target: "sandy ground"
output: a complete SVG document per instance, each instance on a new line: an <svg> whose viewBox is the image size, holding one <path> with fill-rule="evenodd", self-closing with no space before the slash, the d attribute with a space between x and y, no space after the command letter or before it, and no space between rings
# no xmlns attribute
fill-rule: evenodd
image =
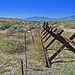
<svg viewBox="0 0 75 75"><path fill-rule="evenodd" d="M4 30L0 30L0 33L6 33L8 29Z"/></svg>
<svg viewBox="0 0 75 75"><path fill-rule="evenodd" d="M68 32L72 32L75 33L75 29L64 29L64 31Z"/></svg>

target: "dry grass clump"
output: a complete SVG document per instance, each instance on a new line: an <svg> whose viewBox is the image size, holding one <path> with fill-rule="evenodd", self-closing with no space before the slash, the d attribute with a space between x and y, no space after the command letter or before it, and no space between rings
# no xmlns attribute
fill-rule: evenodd
<svg viewBox="0 0 75 75"><path fill-rule="evenodd" d="M20 71L22 70L18 69L12 74L14 75L18 75L22 72Z"/></svg>
<svg viewBox="0 0 75 75"><path fill-rule="evenodd" d="M11 58L8 58L4 59L4 65L8 64L11 60Z"/></svg>
<svg viewBox="0 0 75 75"><path fill-rule="evenodd" d="M16 58L17 63L20 63L20 58L18 58L20 57Z"/></svg>
<svg viewBox="0 0 75 75"><path fill-rule="evenodd" d="M0 68L0 74L2 74L7 71L6 69L2 68Z"/></svg>
<svg viewBox="0 0 75 75"><path fill-rule="evenodd" d="M42 64L40 65L45 66L45 63L43 62L40 63Z"/></svg>
<svg viewBox="0 0 75 75"><path fill-rule="evenodd" d="M21 33L17 33L19 34L16 34L16 38L21 39L25 38L23 37L25 36Z"/></svg>

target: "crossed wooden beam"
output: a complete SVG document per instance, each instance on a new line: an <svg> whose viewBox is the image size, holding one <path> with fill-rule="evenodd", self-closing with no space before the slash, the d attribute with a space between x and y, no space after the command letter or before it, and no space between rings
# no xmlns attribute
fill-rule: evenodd
<svg viewBox="0 0 75 75"><path fill-rule="evenodd" d="M65 47L72 51L72 52L75 53L75 48L72 47L69 43L70 41L72 44L75 45L75 42L73 40L75 38L75 33L69 39L63 36L60 35L64 32L64 30L61 30L61 31L56 33L57 30L57 28L51 27L48 26L48 22L44 22L44 24L43 24L43 29L42 32L41 32L43 37L42 37L42 40L45 39L44 43L45 42L52 36L55 38L52 41L50 41L50 43L45 47L43 46L43 50L44 50L44 56L45 56L45 66L48 66L49 67L51 66L52 63L51 62ZM62 43L62 46L50 58L48 56L47 50L49 46L52 44L55 40L57 40ZM42 41L42 45L43 45L43 41ZM49 35L49 36L48 35ZM47 37L48 36L48 37ZM47 38L46 37L47 37ZM46 38L46 39L45 38Z"/></svg>

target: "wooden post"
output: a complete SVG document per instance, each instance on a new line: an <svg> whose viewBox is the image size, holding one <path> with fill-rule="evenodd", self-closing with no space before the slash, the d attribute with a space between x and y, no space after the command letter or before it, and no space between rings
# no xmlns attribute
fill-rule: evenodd
<svg viewBox="0 0 75 75"><path fill-rule="evenodd" d="M20 59L21 61L21 65L22 71L22 75L24 75L23 65L23 61L24 60Z"/></svg>
<svg viewBox="0 0 75 75"><path fill-rule="evenodd" d="M32 42L34 48L34 38L32 34L32 30L31 32Z"/></svg>
<svg viewBox="0 0 75 75"><path fill-rule="evenodd" d="M26 31L24 31L25 41L25 57L26 69L27 67L27 54L26 51L27 53L26 42Z"/></svg>

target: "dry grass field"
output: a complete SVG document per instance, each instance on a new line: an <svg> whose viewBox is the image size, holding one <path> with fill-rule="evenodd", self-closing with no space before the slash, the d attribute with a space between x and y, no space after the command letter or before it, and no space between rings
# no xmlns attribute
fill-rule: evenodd
<svg viewBox="0 0 75 75"><path fill-rule="evenodd" d="M11 35L7 35L11 33L7 33L7 31L3 30L0 31L0 75L22 75L22 70L21 61L20 59L24 60L23 61L23 66L24 74L31 75L75 75L75 54L71 51L66 48L63 49L55 59L53 59L52 64L50 68L46 67L45 66L44 57L42 48L41 39L42 34L40 33L39 33L42 28L41 29L43 22L40 22L40 24L38 27L38 22L34 23L36 22L25 22L27 21L20 22L18 22L22 20L17 21L13 20L8 22L14 22L10 31L8 32L12 32L13 30L13 34ZM56 51L62 44L56 40L53 44L49 47L47 52L48 52L49 57L51 57ZM69 38L74 32L75 34L75 32L71 30L73 29L70 29L66 28L64 29L64 25L66 25L62 21L61 24L60 23L60 22L57 22L58 23L53 25L58 25L57 27L60 27L61 28L65 30L64 33L61 35L66 37ZM16 30L15 28L15 33L13 28L12 30L13 26L14 28L15 23L20 25L15 25L18 27L16 28L20 27L23 29L26 29L27 27L26 34L26 45L27 51L26 49L27 59L27 68L24 67L26 67L25 50L24 51L25 45L25 41L24 32L21 30ZM43 43L46 48L46 45L54 38L52 37L50 38L44 43ZM50 23L52 24L55 22L49 22L50 25ZM60 26L59 25L60 24L61 25L63 23L63 26ZM71 45L74 47L75 49L75 45ZM9 29L10 28L6 29L9 30ZM3 22L2 20L1 23ZM31 25L34 24L36 25ZM68 23L67 21L66 23ZM74 40L75 42L75 39Z"/></svg>

